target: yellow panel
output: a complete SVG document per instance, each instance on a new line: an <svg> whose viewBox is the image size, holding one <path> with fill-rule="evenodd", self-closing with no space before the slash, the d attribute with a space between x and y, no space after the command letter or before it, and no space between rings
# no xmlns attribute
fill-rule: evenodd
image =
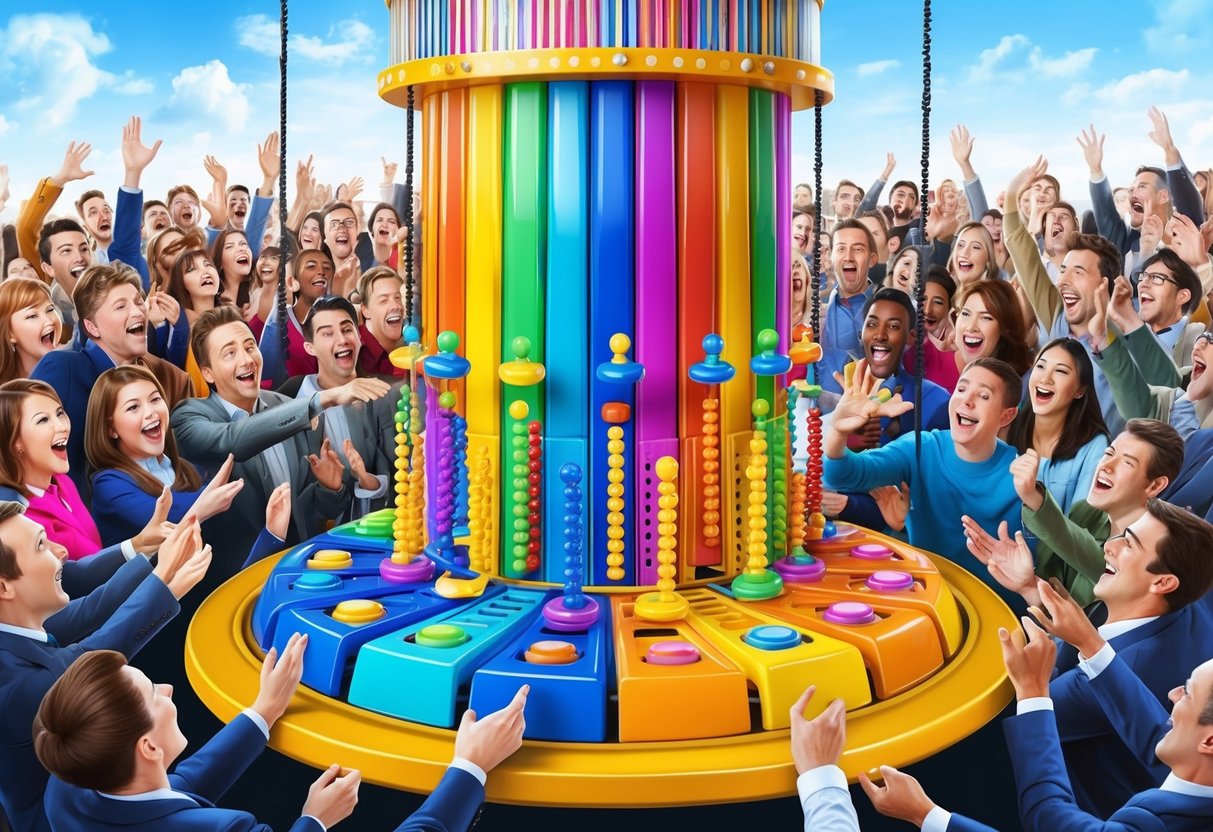
<svg viewBox="0 0 1213 832"><path fill-rule="evenodd" d="M682 593L692 607L688 620L692 627L709 639L731 661L741 668L758 691L764 728L768 730L790 727L790 708L810 684L817 685L817 691L805 714L810 718L817 716L833 699L842 698L849 711L873 701L862 656L856 647L823 634L802 632L810 638L796 646L778 650L762 650L747 644L741 639L751 628L764 625L795 628L787 621L761 612L707 589L694 589Z"/></svg>
<svg viewBox="0 0 1213 832"><path fill-rule="evenodd" d="M466 281L465 310L467 331L466 356L472 365L467 380L468 459L475 460L481 447L487 448L493 485L487 492L494 498L502 492L500 488L500 389L496 370L500 363L502 264L502 146L503 91L501 86L480 86L468 90L467 117L466 236ZM491 574L499 574L499 507L494 507L486 556Z"/></svg>
<svg viewBox="0 0 1213 832"><path fill-rule="evenodd" d="M438 289L439 239L440 226L439 215L442 154L439 149L443 146L441 135L442 129L441 107L445 92L428 95L422 102L422 125L425 135L423 146L426 150L424 154L422 185L423 216L421 220L422 234L422 338L429 351L436 351Z"/></svg>
<svg viewBox="0 0 1213 832"><path fill-rule="evenodd" d="M745 470L744 454L748 453L752 383L749 368L751 338L750 312L749 201L749 95L746 87L723 85L716 89L716 241L718 272L716 288L720 333L725 343L723 357L738 369L735 378L721 386L720 409L722 512L722 563L728 575L736 574L742 549L740 531L744 524L733 494L734 472Z"/></svg>

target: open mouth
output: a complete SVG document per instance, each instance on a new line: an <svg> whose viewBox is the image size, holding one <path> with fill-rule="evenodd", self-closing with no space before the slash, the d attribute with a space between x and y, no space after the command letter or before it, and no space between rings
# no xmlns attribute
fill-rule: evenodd
<svg viewBox="0 0 1213 832"><path fill-rule="evenodd" d="M334 352L334 359L340 363L352 363L354 355L353 349L345 348Z"/></svg>
<svg viewBox="0 0 1213 832"><path fill-rule="evenodd" d="M1104 574L1109 575L1114 575L1118 574L1118 569L1110 560L1106 559L1105 560Z"/></svg>
<svg viewBox="0 0 1213 832"><path fill-rule="evenodd" d="M152 223L153 230L158 231L168 227L170 223L168 219L161 217L157 217Z"/></svg>
<svg viewBox="0 0 1213 832"><path fill-rule="evenodd" d="M1046 404L1052 400L1056 395L1055 391L1038 386L1034 388L1035 399L1038 404Z"/></svg>
<svg viewBox="0 0 1213 832"><path fill-rule="evenodd" d="M1140 200L1132 197L1129 202L1130 210L1134 213L1139 214L1144 213L1144 203Z"/></svg>
<svg viewBox="0 0 1213 832"><path fill-rule="evenodd" d="M251 261L250 255L246 254L240 254L236 256L235 264L241 267L246 267L250 265Z"/></svg>
<svg viewBox="0 0 1213 832"><path fill-rule="evenodd" d="M236 381L241 384L250 384L254 383L256 374L255 369L250 367L244 370L238 371L235 376Z"/></svg>
<svg viewBox="0 0 1213 832"><path fill-rule="evenodd" d="M869 360L872 365L882 367L889 363L892 352L888 346L883 344L872 344L869 349Z"/></svg>
<svg viewBox="0 0 1213 832"><path fill-rule="evenodd" d="M1197 358L1193 354L1192 362L1191 381L1194 381L1202 375L1206 368L1206 363L1202 360Z"/></svg>
<svg viewBox="0 0 1213 832"><path fill-rule="evenodd" d="M205 288L212 289L216 286L217 282L215 278L209 275L208 275L201 278L199 284L201 288Z"/></svg>
<svg viewBox="0 0 1213 832"><path fill-rule="evenodd" d="M61 566L56 572L54 580L55 580L56 584L60 584L62 579L62 573L63 571Z"/></svg>
<svg viewBox="0 0 1213 832"><path fill-rule="evenodd" d="M110 222L104 220L98 223L98 231L101 233L105 233L109 232L112 226Z"/></svg>
<svg viewBox="0 0 1213 832"><path fill-rule="evenodd" d="M74 279L78 279L86 269L88 264L86 263L81 263L71 268L70 273Z"/></svg>
<svg viewBox="0 0 1213 832"><path fill-rule="evenodd" d="M187 225L191 223L194 219L194 212L189 209L182 211L181 216L183 223Z"/></svg>
<svg viewBox="0 0 1213 832"><path fill-rule="evenodd" d="M1052 236L1060 236L1064 232L1064 228L1061 223L1053 223L1050 229Z"/></svg>
<svg viewBox="0 0 1213 832"><path fill-rule="evenodd" d="M54 348L55 344L55 330L53 325L48 325L43 331L40 336L40 342L43 347L49 350Z"/></svg>
<svg viewBox="0 0 1213 832"><path fill-rule="evenodd" d="M393 327L401 325L403 320L402 314L398 313L389 313L385 319L385 324L389 327Z"/></svg>
<svg viewBox="0 0 1213 832"><path fill-rule="evenodd" d="M1075 293L1068 291L1059 293L1063 304L1067 311L1075 309L1080 302L1081 296Z"/></svg>
<svg viewBox="0 0 1213 832"><path fill-rule="evenodd" d="M233 212L234 216L238 217L243 218L247 215L248 211L246 207L241 206L234 209Z"/></svg>
<svg viewBox="0 0 1213 832"><path fill-rule="evenodd" d="M66 461L67 459L68 440L64 438L53 442L51 446L52 453L59 459Z"/></svg>
<svg viewBox="0 0 1213 832"><path fill-rule="evenodd" d="M126 331L128 335L139 336L145 335L146 331L146 322L141 321L127 327Z"/></svg>
<svg viewBox="0 0 1213 832"><path fill-rule="evenodd" d="M162 425L161 420L157 419L143 428L141 432L145 437L154 442L158 442L163 436Z"/></svg>
<svg viewBox="0 0 1213 832"><path fill-rule="evenodd" d="M957 422L958 426L967 428L974 427L978 424L978 420L972 417L961 414L957 414Z"/></svg>
<svg viewBox="0 0 1213 832"><path fill-rule="evenodd" d="M334 238L334 242L338 244L344 245L348 244L349 240L348 233L342 232L337 234Z"/></svg>
<svg viewBox="0 0 1213 832"><path fill-rule="evenodd" d="M310 284L316 287L322 291L327 290L328 282L326 278L321 277L312 281Z"/></svg>
<svg viewBox="0 0 1213 832"><path fill-rule="evenodd" d="M972 335L966 335L962 337L962 344L967 351L972 352L976 352L980 351L985 341L984 337Z"/></svg>
<svg viewBox="0 0 1213 832"><path fill-rule="evenodd" d="M956 264L958 270L963 274L967 274L974 270L974 265L971 260L963 259L957 259Z"/></svg>
<svg viewBox="0 0 1213 832"><path fill-rule="evenodd" d="M1105 474L1097 474L1093 481L1092 490L1101 493L1109 491L1113 487L1113 483Z"/></svg>

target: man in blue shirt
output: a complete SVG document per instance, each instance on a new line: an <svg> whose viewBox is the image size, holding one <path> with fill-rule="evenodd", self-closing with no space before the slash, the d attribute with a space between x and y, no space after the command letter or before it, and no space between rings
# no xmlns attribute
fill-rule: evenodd
<svg viewBox="0 0 1213 832"><path fill-rule="evenodd" d="M823 348L823 359L817 364L818 382L827 391L841 394L841 387L834 379L834 373L841 372L845 365L862 354L860 336L867 301L871 297L873 288L868 281L868 271L879 261L875 239L867 226L855 219L843 219L831 234L831 254L837 285L827 301L822 329L819 340Z"/></svg>

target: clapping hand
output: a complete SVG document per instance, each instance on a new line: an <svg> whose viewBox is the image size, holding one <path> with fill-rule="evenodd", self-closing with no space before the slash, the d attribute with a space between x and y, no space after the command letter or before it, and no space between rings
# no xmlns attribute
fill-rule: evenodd
<svg viewBox="0 0 1213 832"><path fill-rule="evenodd" d="M835 373L835 379L843 388L843 394L836 407L831 422L832 429L846 435L862 430L873 417L894 419L913 409L913 403L903 401L901 394L896 394L886 401L881 401L875 394L882 381L870 371L866 359L862 359L857 362L850 384L846 383L842 374Z"/></svg>
<svg viewBox="0 0 1213 832"><path fill-rule="evenodd" d="M321 485L332 491L338 491L342 486L345 468L339 456L332 448L330 442L327 438L323 440L319 455L311 454L307 456L307 460L314 476Z"/></svg>
<svg viewBox="0 0 1213 832"><path fill-rule="evenodd" d="M1037 489L1037 481L1040 463L1040 457L1036 449L1030 448L1015 459L1009 467L1016 493L1025 506L1037 512L1043 504L1043 497Z"/></svg>
<svg viewBox="0 0 1213 832"><path fill-rule="evenodd" d="M1028 617L1022 617L1023 631L1008 632L1005 628L999 628L998 632L1006 668L1019 700L1049 696L1049 683L1055 663L1057 648L1051 637Z"/></svg>
<svg viewBox="0 0 1213 832"><path fill-rule="evenodd" d="M1101 649L1105 642L1082 608L1073 599L1058 580L1038 581L1039 604L1030 607L1029 611L1037 620L1045 631L1077 648L1081 656L1088 659Z"/></svg>
<svg viewBox="0 0 1213 832"><path fill-rule="evenodd" d="M1023 596L1030 604L1039 603L1039 597L1036 591L1036 578L1032 554L1021 532L1017 531L1014 538L1010 538L1008 522L1000 522L997 539L992 536L970 517L964 515L961 519L965 533L967 548L979 561L986 565L990 575L1004 587Z"/></svg>
<svg viewBox="0 0 1213 832"><path fill-rule="evenodd" d="M276 648L271 647L266 655L261 668L259 692L251 708L263 718L268 726L272 726L283 714L301 678L304 656L309 636L295 632L289 639L280 657Z"/></svg>

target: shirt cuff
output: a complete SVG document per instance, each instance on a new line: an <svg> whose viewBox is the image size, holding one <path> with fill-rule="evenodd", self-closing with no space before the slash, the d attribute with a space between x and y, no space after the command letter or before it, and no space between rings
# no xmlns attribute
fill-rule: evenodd
<svg viewBox="0 0 1213 832"><path fill-rule="evenodd" d="M844 772L836 765L823 765L806 771L797 778L797 789L801 804L803 809L808 801L815 793L825 789L836 788L848 792L848 785Z"/></svg>
<svg viewBox="0 0 1213 832"><path fill-rule="evenodd" d="M265 736L268 742L270 730L268 725L265 720L261 715L251 708L246 708L241 713L253 722Z"/></svg>
<svg viewBox="0 0 1213 832"><path fill-rule="evenodd" d="M372 489L364 489L356 485L354 491L355 498L366 499L372 499L380 497L387 493L388 487L388 479L387 475L374 475L379 482L378 488Z"/></svg>
<svg viewBox="0 0 1213 832"><path fill-rule="evenodd" d="M1100 184L1106 180L1106 173L1098 178L1092 178L1089 180L1091 184Z"/></svg>
<svg viewBox="0 0 1213 832"><path fill-rule="evenodd" d="M922 832L946 832L948 826L951 818L951 813L938 806L934 806L925 818L921 827Z"/></svg>
<svg viewBox="0 0 1213 832"><path fill-rule="evenodd" d="M1017 715L1021 715L1037 711L1051 711L1055 709L1051 697L1045 697L1032 697L1018 701L1017 706Z"/></svg>
<svg viewBox="0 0 1213 832"><path fill-rule="evenodd" d="M313 419L320 415L324 408L323 407L320 402L320 394L318 390L309 400L308 409L308 414L310 419Z"/></svg>
<svg viewBox="0 0 1213 832"><path fill-rule="evenodd" d="M1090 679L1094 679L1105 670L1114 658L1116 654L1110 643L1105 642L1103 647L1088 659L1079 658L1078 665Z"/></svg>
<svg viewBox="0 0 1213 832"><path fill-rule="evenodd" d="M138 555L130 538L121 542L120 549L126 561L130 561Z"/></svg>
<svg viewBox="0 0 1213 832"><path fill-rule="evenodd" d="M134 195L138 195L142 194L142 188L131 188L123 185L119 189L123 192Z"/></svg>
<svg viewBox="0 0 1213 832"><path fill-rule="evenodd" d="M312 815L305 814L300 816L302 818L306 818L311 820L315 822L317 826L319 826L322 832L327 832L327 828L319 819Z"/></svg>
<svg viewBox="0 0 1213 832"><path fill-rule="evenodd" d="M456 756L449 765L449 768L454 768L462 770L472 775L484 786L487 780L487 774L479 766L464 758Z"/></svg>

